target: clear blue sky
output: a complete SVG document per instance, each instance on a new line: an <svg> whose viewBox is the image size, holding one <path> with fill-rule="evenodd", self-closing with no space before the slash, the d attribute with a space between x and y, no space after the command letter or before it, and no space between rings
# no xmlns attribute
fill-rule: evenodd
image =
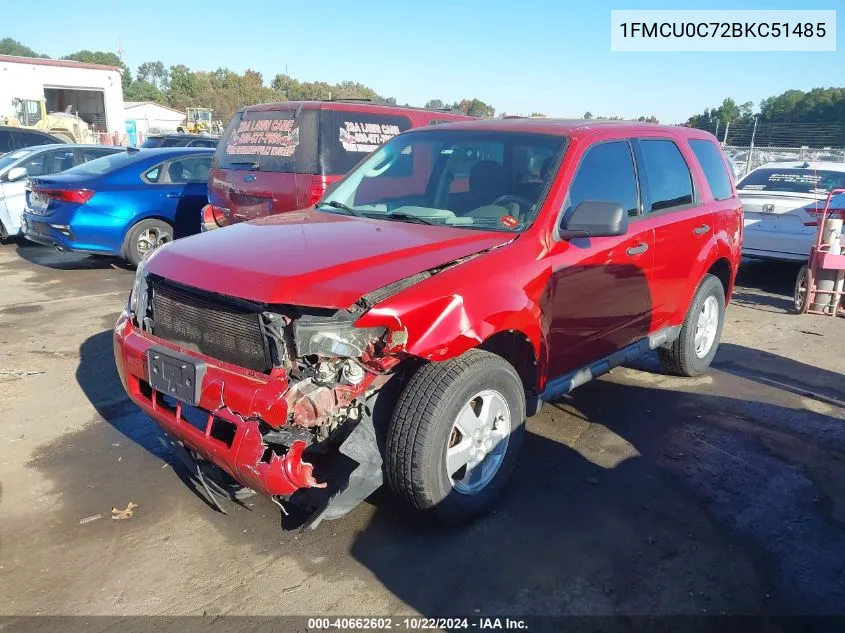
<svg viewBox="0 0 845 633"><path fill-rule="evenodd" d="M178 63L203 71L225 66L239 72L249 68L262 72L267 84L276 73L285 71L301 81L358 81L400 101L420 105L432 97L449 102L476 96L501 111L527 113L538 111L554 116L579 116L588 111L598 115L631 117L654 114L664 122L679 122L729 96L740 102L759 100L793 88L845 86L845 27L838 28L836 52L804 53L610 53L610 9L722 9L845 9L843 0L811 0L805 4L787 0L640 1L430 0L410 2L380 0L296 2L266 0L193 2L150 0L123 9L117 1L87 0L75 3L41 0L35 12L31 3L4 3L0 32L53 57L83 49L116 51L121 45L125 62L134 72L143 61L160 60L167 66Z"/></svg>

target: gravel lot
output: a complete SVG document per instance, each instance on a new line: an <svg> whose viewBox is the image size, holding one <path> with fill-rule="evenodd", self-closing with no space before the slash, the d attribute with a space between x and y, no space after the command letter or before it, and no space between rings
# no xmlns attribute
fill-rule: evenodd
<svg viewBox="0 0 845 633"><path fill-rule="evenodd" d="M788 313L796 267L754 262L744 266L712 373L693 381L660 375L653 357L583 387L530 419L522 459L509 491L495 512L469 526L441 531L412 524L381 494L340 521L326 522L309 534L282 530L275 506L256 498L248 510L232 506L228 517L211 511L179 478L157 439L156 426L126 399L114 369L110 330L125 300L134 274L113 260L65 254L23 243L0 246L0 610L4 614L243 614L358 615L479 613L484 614L777 614L842 613L845 609L845 330L844 320ZM131 519L112 521L111 508L125 508L130 501L137 504Z"/></svg>

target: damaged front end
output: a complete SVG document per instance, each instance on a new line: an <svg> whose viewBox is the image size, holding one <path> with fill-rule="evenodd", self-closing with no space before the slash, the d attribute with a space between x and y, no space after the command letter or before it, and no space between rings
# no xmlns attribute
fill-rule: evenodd
<svg viewBox="0 0 845 633"><path fill-rule="evenodd" d="M237 499L243 492L208 478L210 463L244 487L271 497L283 506L295 505L310 512L309 525L343 516L382 484L382 463L377 431L381 422L377 416L386 386L395 376L402 360L403 332L393 332L384 327L355 328L364 307L355 305L348 310L329 310L253 303L190 288L144 272L140 268L127 310L115 326L115 354L121 378L131 398L167 432L174 449L213 504L222 509L215 495Z"/></svg>

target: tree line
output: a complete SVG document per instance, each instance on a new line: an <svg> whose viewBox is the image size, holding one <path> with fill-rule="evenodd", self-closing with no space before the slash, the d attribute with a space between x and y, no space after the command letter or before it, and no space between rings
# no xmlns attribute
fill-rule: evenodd
<svg viewBox="0 0 845 633"><path fill-rule="evenodd" d="M763 99L756 112L753 102L738 103L730 98L724 99L721 105L706 109L701 113L690 117L685 124L712 132L727 143L735 145L749 145L753 135L755 146L805 146L817 147L845 145L845 88L826 88L816 88L809 91L788 90L779 95Z"/></svg>
<svg viewBox="0 0 845 633"><path fill-rule="evenodd" d="M225 121L244 105L287 100L362 99L384 104L397 105L395 97L381 95L372 88L353 81L344 81L334 84L321 81L303 82L283 73L277 74L266 85L262 73L252 70L239 73L223 67L213 71L193 70L182 64L167 67L160 61L154 60L141 63L134 75L118 55L112 52L83 50L64 56L61 59L114 66L121 69L124 101L152 101L181 111L188 107L205 107L213 109L217 118ZM448 104L438 99L430 100L425 107L448 109L483 118L492 118L497 114L494 107L477 98L471 98ZM0 39L0 54L18 56L50 58L11 38Z"/></svg>
<svg viewBox="0 0 845 633"><path fill-rule="evenodd" d="M81 50L60 58L115 66L121 70L124 95L126 101L154 101L181 111L188 107L207 107L215 110L215 117L225 121L241 107L258 103L286 100L366 99L379 103L397 105L396 99L357 82L345 81L333 84L321 81L302 82L284 73L276 74L267 85L261 73L250 69L241 74L223 67L213 71L193 70L181 64L166 67L161 61L153 60L142 63L133 74L119 56L112 52ZM809 91L791 90L762 100L757 111L753 102L739 103L728 97L720 104L690 117L684 124L717 133L720 139L738 145L749 145L753 133L756 145L845 145L845 88L817 88ZM452 102L434 98L424 104L425 108L449 110L483 118L494 118L497 114L496 108L477 98L467 98ZM0 54L34 57L48 57L11 38L0 39ZM587 111L582 118L601 120L618 120L618 116L596 116ZM657 123L657 117L639 116L638 121ZM530 116L543 117L543 113L533 112ZM725 138L726 128L730 138Z"/></svg>

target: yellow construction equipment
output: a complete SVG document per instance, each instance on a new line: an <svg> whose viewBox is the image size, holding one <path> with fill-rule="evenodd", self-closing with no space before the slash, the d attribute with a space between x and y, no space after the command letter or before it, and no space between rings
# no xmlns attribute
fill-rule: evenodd
<svg viewBox="0 0 845 633"><path fill-rule="evenodd" d="M0 124L17 127L44 130L69 143L81 143L90 144L98 142L96 137L86 122L79 117L69 112L59 112L47 113L45 100L16 98L12 100L13 110L13 116L0 115Z"/></svg>
<svg viewBox="0 0 845 633"><path fill-rule="evenodd" d="M213 111L208 108L186 108L186 121L177 128L177 132L194 134L207 133L205 134L214 133L219 134L222 130L222 126L221 122L213 120Z"/></svg>

